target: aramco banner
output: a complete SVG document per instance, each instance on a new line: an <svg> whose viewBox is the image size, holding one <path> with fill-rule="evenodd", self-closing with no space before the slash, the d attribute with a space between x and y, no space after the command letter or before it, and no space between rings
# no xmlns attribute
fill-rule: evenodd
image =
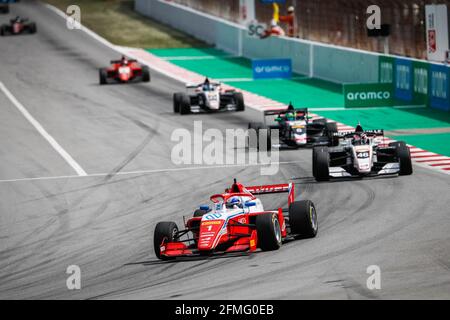
<svg viewBox="0 0 450 320"><path fill-rule="evenodd" d="M359 84L344 84L343 88L345 100L345 107L367 107L386 106L390 106L394 105L395 98L394 100L393 88L392 84L388 83L363 83Z"/></svg>

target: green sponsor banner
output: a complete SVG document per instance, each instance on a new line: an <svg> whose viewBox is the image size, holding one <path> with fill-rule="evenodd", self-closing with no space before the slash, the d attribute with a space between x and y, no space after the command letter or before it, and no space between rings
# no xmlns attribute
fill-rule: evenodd
<svg viewBox="0 0 450 320"><path fill-rule="evenodd" d="M393 84L394 82L394 66L395 60L393 57L381 56L379 58L379 82L382 83L388 83Z"/></svg>
<svg viewBox="0 0 450 320"><path fill-rule="evenodd" d="M414 61L412 62L413 74L413 97L412 104L417 105L427 105L428 103L429 74L429 64L424 62Z"/></svg>
<svg viewBox="0 0 450 320"><path fill-rule="evenodd" d="M393 106L395 101L393 93L393 87L391 83L363 83L361 84L344 84L343 89L345 101L345 107L366 107L387 106Z"/></svg>

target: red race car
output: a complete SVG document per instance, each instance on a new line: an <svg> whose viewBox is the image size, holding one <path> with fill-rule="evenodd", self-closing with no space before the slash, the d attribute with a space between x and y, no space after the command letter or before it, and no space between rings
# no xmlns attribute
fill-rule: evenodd
<svg viewBox="0 0 450 320"><path fill-rule="evenodd" d="M1 25L0 30L0 35L3 36L10 34L11 35L16 35L24 33L34 34L37 30L36 24L33 22L28 22L28 19L25 19L18 17L10 20L10 24L5 24Z"/></svg>
<svg viewBox="0 0 450 320"><path fill-rule="evenodd" d="M150 82L150 72L148 67L140 65L136 60L130 59L125 58L127 57L123 57L119 60L115 60L111 61L111 66L108 68L101 68L99 71L100 85L111 83L123 83L141 81L146 82Z"/></svg>
<svg viewBox="0 0 450 320"><path fill-rule="evenodd" d="M284 240L298 238L311 238L316 236L318 229L317 215L314 204L309 200L294 201L294 187L293 183L285 184L267 185L246 187L239 183L235 179L233 185L222 194L216 194L210 197L211 205L203 205L186 221L184 230L179 230L175 222L160 222L156 225L154 233L154 252L159 259L166 260L181 256L210 255L216 253L223 253L248 251L252 252L259 248L263 251L278 250ZM265 210L260 200L254 195L277 193L288 192L288 209Z"/></svg>

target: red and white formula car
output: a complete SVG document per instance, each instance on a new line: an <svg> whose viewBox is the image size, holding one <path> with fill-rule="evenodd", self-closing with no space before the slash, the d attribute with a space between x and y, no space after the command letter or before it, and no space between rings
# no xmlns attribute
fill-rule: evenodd
<svg viewBox="0 0 450 320"><path fill-rule="evenodd" d="M159 222L156 226L154 233L154 252L159 259L166 260L181 256L210 255L216 253L223 253L245 251L254 251L258 248L264 251L276 250L280 248L284 240L298 238L311 238L316 236L318 229L317 215L314 204L309 200L294 201L294 187L293 183L272 185L252 186L246 187L239 183L235 179L233 185L222 194L215 194L210 197L211 205L202 206L185 222L185 230L179 230L175 222ZM265 210L261 201L254 195L277 193L288 192L288 209Z"/></svg>
<svg viewBox="0 0 450 320"><path fill-rule="evenodd" d="M136 81L149 82L150 80L150 72L148 67L140 65L137 61L132 59L128 59L124 56L119 60L111 60L111 66L107 68L103 68L99 69L99 81L101 85L111 83L124 83Z"/></svg>
<svg viewBox="0 0 450 320"><path fill-rule="evenodd" d="M29 22L27 18L22 18L18 16L16 18L12 19L10 19L10 23L8 24L4 24L0 26L0 34L1 36L12 35L18 35L26 33L31 34L33 34L37 32L37 30L36 23L32 22Z"/></svg>

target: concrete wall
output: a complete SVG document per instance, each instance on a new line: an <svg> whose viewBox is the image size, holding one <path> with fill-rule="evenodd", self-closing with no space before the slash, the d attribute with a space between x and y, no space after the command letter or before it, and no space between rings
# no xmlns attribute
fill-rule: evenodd
<svg viewBox="0 0 450 320"><path fill-rule="evenodd" d="M262 40L257 38L249 37L246 30L243 26L163 0L135 0L135 9L140 13L192 35L195 37L226 51L253 59L260 58L291 58L293 62L293 67L296 72L339 83L368 82L378 82L378 55L373 53L296 39L274 37Z"/></svg>

